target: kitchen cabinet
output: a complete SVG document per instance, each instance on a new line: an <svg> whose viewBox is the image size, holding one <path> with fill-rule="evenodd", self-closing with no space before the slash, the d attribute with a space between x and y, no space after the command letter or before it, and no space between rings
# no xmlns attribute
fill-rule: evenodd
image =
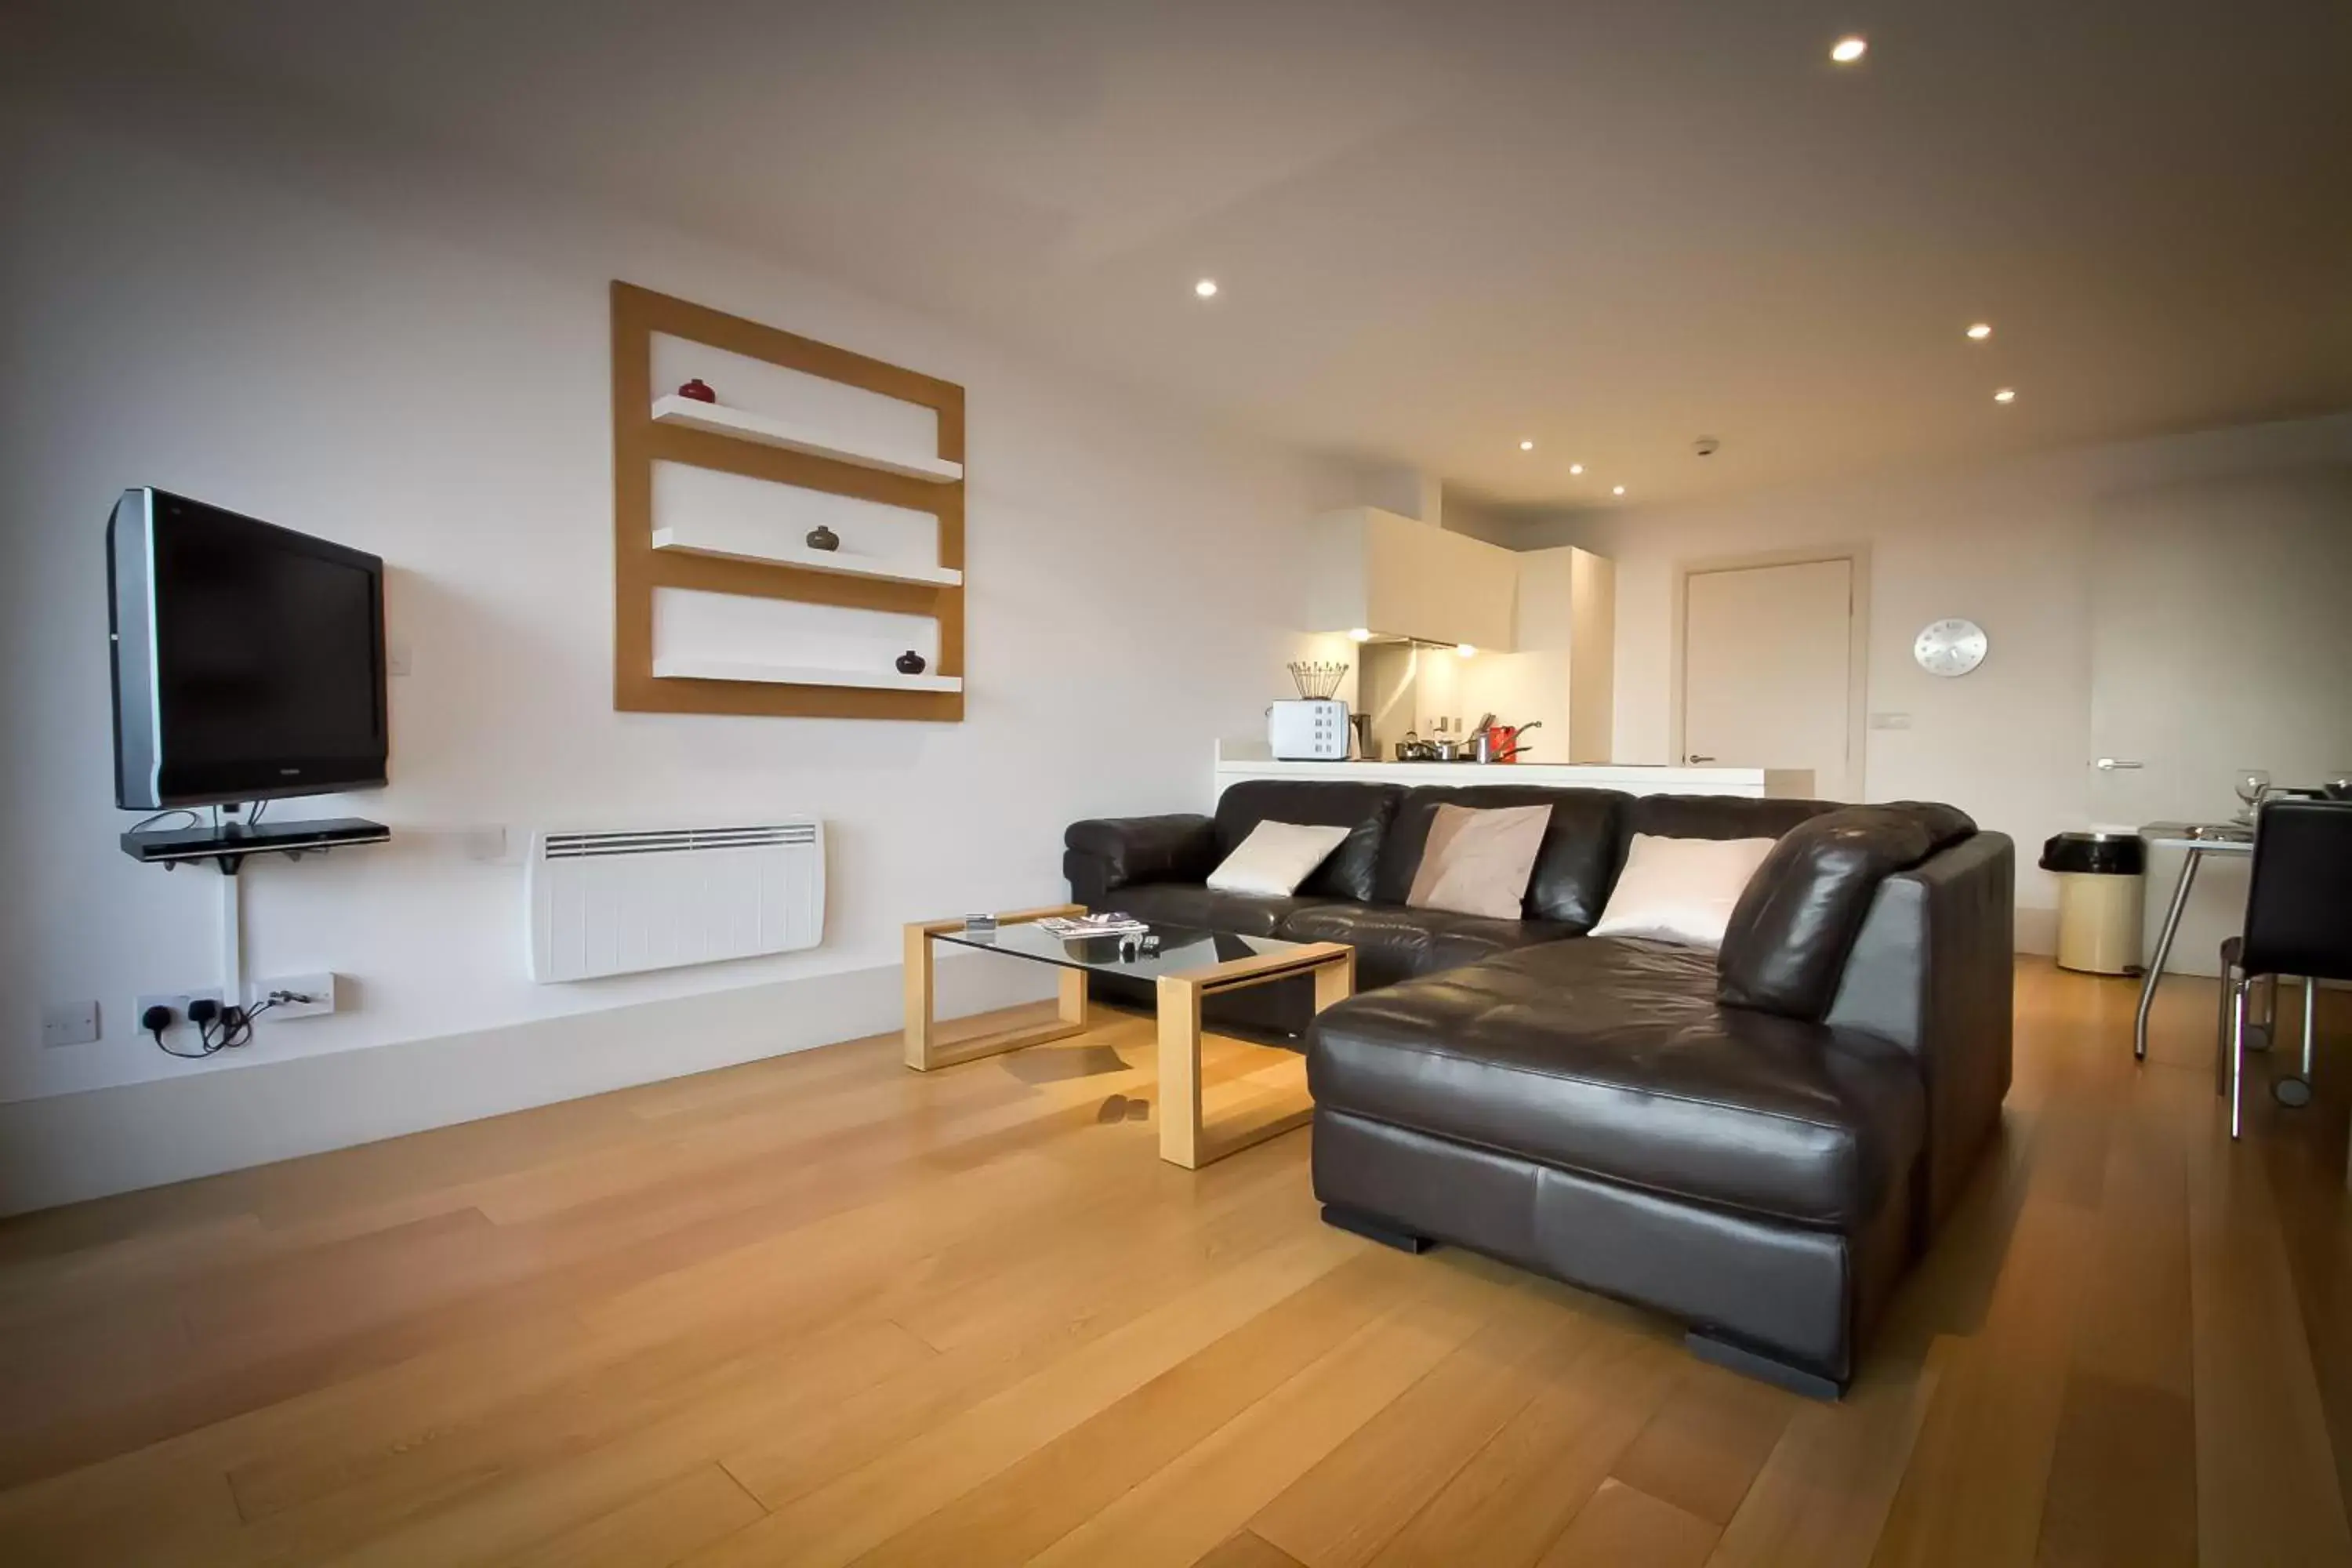
<svg viewBox="0 0 2352 1568"><path fill-rule="evenodd" d="M1546 763L1605 763L1612 754L1614 570L1610 560L1574 546L1519 552L1376 508L1361 507L1323 514L1309 523L1309 629L1329 633L1362 628L1384 640L1361 650L1360 704L1374 716L1375 736L1384 755L1408 730L1427 736L1438 717L1473 721L1486 711L1514 724L1541 723L1528 744ZM1446 650L1457 645L1476 650L1466 658ZM1406 647L1392 638L1441 647Z"/></svg>
<svg viewBox="0 0 2352 1568"><path fill-rule="evenodd" d="M1360 507L1320 515L1309 523L1309 605L1307 630L1341 633L1355 628L1437 643L1470 645L1482 650L1508 650L1513 645L1518 552L1376 508Z"/></svg>
<svg viewBox="0 0 2352 1568"><path fill-rule="evenodd" d="M1543 725L1529 739L1532 757L1551 763L1607 763L1612 752L1614 563L1580 548L1559 548L1515 553L1514 637L1509 649L1459 662L1450 694L1435 694L1445 711L1471 720L1491 711L1506 723Z"/></svg>

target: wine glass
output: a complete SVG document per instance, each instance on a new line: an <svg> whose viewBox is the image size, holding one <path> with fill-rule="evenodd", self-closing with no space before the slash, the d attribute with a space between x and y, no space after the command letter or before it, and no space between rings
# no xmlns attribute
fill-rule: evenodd
<svg viewBox="0 0 2352 1568"><path fill-rule="evenodd" d="M2251 825L2260 803L2270 787L2271 776L2265 769L2244 769L2240 772L2235 781L2235 792L2245 806L2235 819L2241 823Z"/></svg>

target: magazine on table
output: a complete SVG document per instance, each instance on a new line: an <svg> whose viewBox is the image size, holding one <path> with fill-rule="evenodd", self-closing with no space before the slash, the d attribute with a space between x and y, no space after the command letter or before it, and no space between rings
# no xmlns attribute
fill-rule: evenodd
<svg viewBox="0 0 2352 1568"><path fill-rule="evenodd" d="M1150 928L1146 922L1124 912L1098 912L1078 917L1051 917L1036 921L1040 929L1058 938L1068 940L1147 933Z"/></svg>

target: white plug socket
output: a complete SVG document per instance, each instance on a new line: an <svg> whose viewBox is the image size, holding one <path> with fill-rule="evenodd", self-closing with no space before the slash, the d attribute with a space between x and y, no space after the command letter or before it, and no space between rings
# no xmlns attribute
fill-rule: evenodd
<svg viewBox="0 0 2352 1568"><path fill-rule="evenodd" d="M142 1021L150 1008L160 1005L172 1012L172 1022L163 1032L166 1042L194 1042L199 1032L188 1018L189 1004L199 999L208 999L218 1005L225 999L220 988L205 988L185 993L141 994L136 1000L130 1016L133 1026L142 1036L147 1032ZM186 1052L194 1049L191 1043L174 1043L170 1047Z"/></svg>
<svg viewBox="0 0 2352 1568"><path fill-rule="evenodd" d="M257 1016L257 1025L332 1014L338 1009L335 975L329 972L265 978L248 983L247 1009L252 1010L268 1004L268 1010ZM282 994L288 999L272 1002L272 997Z"/></svg>

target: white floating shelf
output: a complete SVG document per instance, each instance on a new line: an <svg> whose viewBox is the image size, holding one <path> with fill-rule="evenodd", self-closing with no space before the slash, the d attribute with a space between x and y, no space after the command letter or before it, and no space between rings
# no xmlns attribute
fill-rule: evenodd
<svg viewBox="0 0 2352 1568"><path fill-rule="evenodd" d="M935 483L955 483L963 479L963 466L929 455L877 453L845 447L822 436L773 417L670 394L656 400L652 412L653 421L751 441Z"/></svg>
<svg viewBox="0 0 2352 1568"><path fill-rule="evenodd" d="M940 585L961 585L963 574L953 569L840 552L821 552L799 546L772 546L745 539L728 529L697 524L657 529L653 535L654 549L767 563L778 563L834 574Z"/></svg>
<svg viewBox="0 0 2352 1568"><path fill-rule="evenodd" d="M893 670L868 670L835 668L776 666L740 661L687 657L656 658L652 672L656 678L708 679L797 685L957 693L962 689L962 679L929 674L907 676Z"/></svg>

